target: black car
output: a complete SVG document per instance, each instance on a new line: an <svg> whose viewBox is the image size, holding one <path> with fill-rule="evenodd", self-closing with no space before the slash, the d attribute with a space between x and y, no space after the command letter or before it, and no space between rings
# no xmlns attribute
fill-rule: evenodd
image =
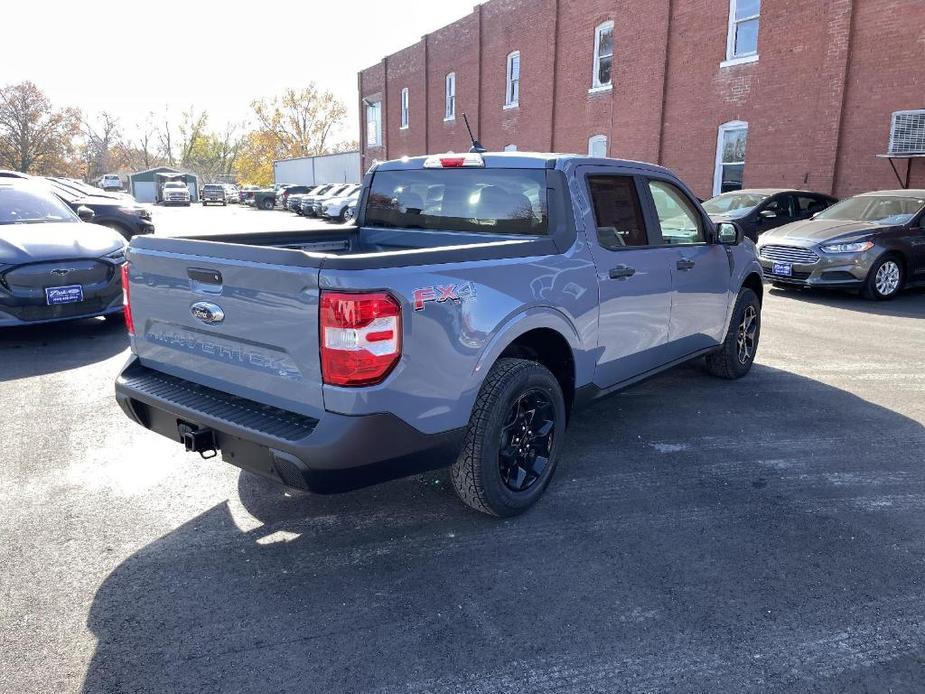
<svg viewBox="0 0 925 694"><path fill-rule="evenodd" d="M759 235L769 230L797 221L808 219L837 202L837 198L819 193L786 189L745 189L720 194L703 203L704 208L715 223L726 222L734 222L742 228L744 235L756 242Z"/></svg>
<svg viewBox="0 0 925 694"><path fill-rule="evenodd" d="M53 193L67 204L76 212L82 207L92 210L94 223L111 228L120 233L125 239L129 240L136 235L153 234L155 229L149 208L139 204L127 196L112 194L93 193L91 187L57 178L48 178L47 181Z"/></svg>
<svg viewBox="0 0 925 694"><path fill-rule="evenodd" d="M64 204L41 179L20 179L0 177L0 327L40 323L92 316L120 316L123 310L121 277L127 243L111 229L90 223L83 223L68 205Z"/></svg>

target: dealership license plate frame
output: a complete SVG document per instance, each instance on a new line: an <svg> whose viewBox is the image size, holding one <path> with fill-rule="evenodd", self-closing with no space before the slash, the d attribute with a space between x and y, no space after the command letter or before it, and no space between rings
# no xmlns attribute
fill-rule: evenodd
<svg viewBox="0 0 925 694"><path fill-rule="evenodd" d="M772 274L779 276L786 277L792 277L793 270L792 269L792 264L788 263L778 263L776 262L772 264Z"/></svg>
<svg viewBox="0 0 925 694"><path fill-rule="evenodd" d="M50 306L77 303L84 301L83 286L79 285L70 285L51 287L45 288L46 303Z"/></svg>

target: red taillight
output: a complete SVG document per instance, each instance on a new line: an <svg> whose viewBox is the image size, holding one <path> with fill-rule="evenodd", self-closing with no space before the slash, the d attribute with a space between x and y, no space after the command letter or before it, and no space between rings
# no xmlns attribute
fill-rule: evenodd
<svg viewBox="0 0 925 694"><path fill-rule="evenodd" d="M322 377L325 384L344 386L366 386L382 382L401 357L401 308L397 301L386 292L362 293L350 293L322 291L320 310L320 336Z"/></svg>
<svg viewBox="0 0 925 694"><path fill-rule="evenodd" d="M124 319L128 334L134 336L135 334L135 329L131 309L128 263L126 262L121 265L121 279L123 291Z"/></svg>
<svg viewBox="0 0 925 694"><path fill-rule="evenodd" d="M440 163L443 168L454 168L463 167L465 164L465 159L462 157L454 158L440 158Z"/></svg>

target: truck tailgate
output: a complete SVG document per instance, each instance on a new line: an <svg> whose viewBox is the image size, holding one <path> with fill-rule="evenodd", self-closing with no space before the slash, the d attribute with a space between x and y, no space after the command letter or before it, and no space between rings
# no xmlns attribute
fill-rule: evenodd
<svg viewBox="0 0 925 694"><path fill-rule="evenodd" d="M242 257L240 245L172 239L147 239L133 243L129 253L130 298L135 329L134 348L142 365L228 393L316 418L323 412L318 335L319 270L299 251L252 247L247 247L247 260Z"/></svg>

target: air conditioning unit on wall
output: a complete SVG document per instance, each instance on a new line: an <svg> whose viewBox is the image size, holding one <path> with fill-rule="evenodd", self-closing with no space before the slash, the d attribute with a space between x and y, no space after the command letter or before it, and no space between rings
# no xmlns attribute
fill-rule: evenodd
<svg viewBox="0 0 925 694"><path fill-rule="evenodd" d="M892 156L925 155L925 109L920 110L898 111L893 113L890 134L888 154Z"/></svg>

